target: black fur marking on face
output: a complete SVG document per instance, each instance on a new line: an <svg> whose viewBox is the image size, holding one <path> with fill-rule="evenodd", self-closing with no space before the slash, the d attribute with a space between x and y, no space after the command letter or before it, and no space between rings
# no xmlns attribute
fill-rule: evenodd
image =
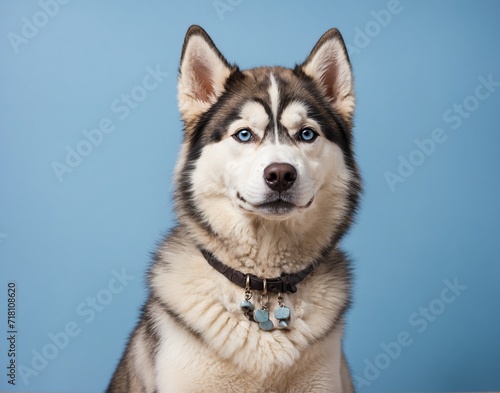
<svg viewBox="0 0 500 393"><path fill-rule="evenodd" d="M188 150L185 164L181 173L181 177L176 195L176 199L182 202L183 207L189 216L194 220L206 231L211 235L215 234L210 225L205 218L194 202L194 193L192 187L191 176L203 149L206 145L219 142L223 137L227 131L227 122L231 122L239 118L240 107L236 106L231 110L227 111L226 107L231 100L234 94L231 93L235 85L245 77L237 68L230 76L226 82L224 92L214 104L204 113L200 117L193 130L185 130L185 142L188 146Z"/></svg>
<svg viewBox="0 0 500 393"><path fill-rule="evenodd" d="M359 176L352 148L352 129L346 122L334 109L330 101L318 88L312 78L305 74L298 65L293 71L300 79L305 84L309 99L305 101L309 107L308 112L308 116L319 123L326 138L339 146L343 152L346 165L357 180L359 181ZM355 191L360 192L357 189Z"/></svg>
<svg viewBox="0 0 500 393"><path fill-rule="evenodd" d="M288 131L279 121L283 113L291 103L296 102L303 104L307 109L307 116L315 121L319 124L326 139L338 145L345 154L350 155L350 131L345 123L342 119L334 110L331 103L318 88L315 82L298 67L293 72L294 78L291 80L280 77L279 72L272 72L279 90L279 101L277 115L277 119L272 119L266 133L265 137L270 134L269 139L274 142L274 124L277 120L278 136L280 142L290 144L297 141L290 135ZM268 114L271 119L272 114L269 109ZM267 109L269 105L264 105Z"/></svg>
<svg viewBox="0 0 500 393"><path fill-rule="evenodd" d="M206 223L201 213L194 202L191 178L192 173L195 168L196 162L200 156L203 146L203 130L210 118L205 115L198 123L194 131L191 135L189 145L190 146L185 164L180 176L181 176L176 194L176 200L181 201L185 210L190 217L199 223L206 230L210 233L213 233L208 223Z"/></svg>

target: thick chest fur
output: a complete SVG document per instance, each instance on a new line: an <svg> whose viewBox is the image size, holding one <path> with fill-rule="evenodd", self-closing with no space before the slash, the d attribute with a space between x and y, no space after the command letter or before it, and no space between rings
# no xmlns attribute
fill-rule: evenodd
<svg viewBox="0 0 500 393"><path fill-rule="evenodd" d="M213 393L218 392L253 393L299 393L310 392L323 393L342 392L342 378L340 365L342 361L341 346L341 327L319 342L312 344L307 348L303 350L300 356L291 366L285 367L274 366L272 370L261 375L255 370L246 370L239 367L230 361L222 359L200 342L194 343L190 337L183 334L171 334L176 328L168 323L164 326L170 328L170 337L163 342L157 356L156 371L158 392L168 392Z"/></svg>
<svg viewBox="0 0 500 393"><path fill-rule="evenodd" d="M239 309L239 304L244 296L244 290L233 284L207 264L197 248L189 245L175 245L171 242L160 251L161 258L153 268L151 277L152 295L146 309L145 318L151 323L158 341L154 365L159 391L192 392L226 391L231 392L278 392L309 391L328 392L340 382L342 315L348 303L349 291L348 273L341 253L333 253L330 261L321 265L305 280L300 284L297 293L285 296L285 302L292 310L290 329L268 332L260 330L257 324L248 320ZM271 297L271 312L277 304L276 297ZM252 300L258 304L257 292ZM311 390L310 386L318 386L317 390Z"/></svg>

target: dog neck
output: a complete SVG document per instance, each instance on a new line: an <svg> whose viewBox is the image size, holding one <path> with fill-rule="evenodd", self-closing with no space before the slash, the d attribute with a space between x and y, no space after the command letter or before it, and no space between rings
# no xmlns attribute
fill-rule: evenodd
<svg viewBox="0 0 500 393"><path fill-rule="evenodd" d="M213 254L222 263L236 270L259 277L277 277L283 274L293 274L305 269L319 259L326 249L331 249L335 246L336 240L333 233L333 227L326 236L324 230L320 237L317 231L323 229L316 220L315 225L308 226L303 222L308 220L271 221L252 217L244 217L234 221L232 226L227 221L223 229L201 224L193 220L189 220L188 229L197 245Z"/></svg>
<svg viewBox="0 0 500 393"><path fill-rule="evenodd" d="M293 293L297 291L297 284L306 278L317 266L321 260L317 260L299 272L291 274L283 274L279 277L272 278L260 277L253 275L243 273L228 266L220 261L210 252L201 247L200 251L208 263L217 271L226 277L230 281L235 284L244 289L281 294L288 292Z"/></svg>

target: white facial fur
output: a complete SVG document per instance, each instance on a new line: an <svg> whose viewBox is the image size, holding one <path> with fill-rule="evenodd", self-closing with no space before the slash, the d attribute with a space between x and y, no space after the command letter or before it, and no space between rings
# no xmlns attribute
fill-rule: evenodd
<svg viewBox="0 0 500 393"><path fill-rule="evenodd" d="M221 216L228 214L228 210L233 210L237 214L254 214L269 219L286 219L314 206L317 195L325 183L325 179L329 178L329 187L334 186L337 180L346 180L349 176L344 161L341 149L335 144L325 138L320 127L314 120L307 117L307 109L304 104L296 101L289 104L283 111L279 120L280 124L287 129L289 135L294 138L298 132L306 126L316 131L320 136L313 142L282 143L278 139L261 141L270 121L265 109L260 103L249 101L241 109L240 118L230 125L224 138L219 142L205 147L193 173L194 195L202 211L219 212ZM288 201L296 206L284 214L272 214L258 206L277 196L276 192L272 191L266 183L263 174L264 169L271 163L286 163L294 166L297 171L297 180L287 192ZM245 128L250 129L257 140L247 143L240 143L232 136L239 130Z"/></svg>
<svg viewBox="0 0 500 393"><path fill-rule="evenodd" d="M277 133L278 127L274 127L275 136L274 143L268 141L261 143L257 142L245 144L240 143L231 138L233 143L232 150L236 153L235 157L227 162L226 169L226 184L243 198L238 198L237 205L248 211L259 213L257 206L269 200L275 192L271 190L265 182L263 174L266 167L272 163L284 163L292 165L297 171L297 179L290 190L291 202L297 207L297 211L306 206L313 198L321 181L320 170L321 141L317 140L311 144L298 142L298 145L284 144L279 141ZM289 135L294 136L303 126L308 125L318 130L318 125L313 121L306 118L306 109L297 102L285 109L280 122L286 127L282 120L295 127L288 129ZM242 122L250 123L250 119L254 116L254 112L258 107L259 117L266 120L262 124L266 126L269 120L263 107L256 102L251 105L246 105L241 112L242 119L232 124L228 131L229 135L235 134ZM260 140L264 135L264 129L260 127L251 129ZM290 118L297 121L291 122Z"/></svg>

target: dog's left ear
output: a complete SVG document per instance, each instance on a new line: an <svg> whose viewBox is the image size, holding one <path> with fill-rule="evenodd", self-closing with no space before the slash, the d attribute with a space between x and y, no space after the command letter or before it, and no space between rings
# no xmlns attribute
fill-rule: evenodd
<svg viewBox="0 0 500 393"><path fill-rule="evenodd" d="M352 70L347 51L344 42L340 33L337 29L330 29L319 40L304 63L299 67L303 72L314 80L329 100L334 108L346 121L350 123L354 114L355 102Z"/></svg>
<svg viewBox="0 0 500 393"><path fill-rule="evenodd" d="M206 32L199 26L193 25L188 30L186 34L183 47L179 72L178 87L178 93L179 107L183 120L188 124L193 122L214 103L224 90L224 85L232 70L237 67L232 67L218 50L213 42Z"/></svg>

